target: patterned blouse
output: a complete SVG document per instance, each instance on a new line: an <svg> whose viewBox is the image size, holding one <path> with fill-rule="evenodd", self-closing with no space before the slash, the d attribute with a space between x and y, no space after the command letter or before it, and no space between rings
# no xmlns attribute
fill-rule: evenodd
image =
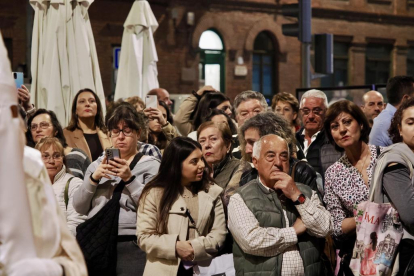
<svg viewBox="0 0 414 276"><path fill-rule="evenodd" d="M377 148L373 145L369 145L371 152L371 157L369 165L367 168L368 182L368 187L365 183L360 172L352 165L345 154L336 162L327 169L325 173L325 188L324 203L326 204L326 208L331 214L334 229L333 233L334 237L340 239L343 234L341 226L343 219L353 217L353 206L362 202L368 200L369 190L374 166L377 159ZM382 151L382 147L380 147L380 151Z"/></svg>

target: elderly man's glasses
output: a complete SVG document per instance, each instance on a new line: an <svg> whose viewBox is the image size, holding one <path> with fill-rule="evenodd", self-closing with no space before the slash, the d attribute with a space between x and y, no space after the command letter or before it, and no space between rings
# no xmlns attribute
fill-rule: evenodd
<svg viewBox="0 0 414 276"><path fill-rule="evenodd" d="M42 157L43 161L48 162L51 160L49 159L53 159L54 161L59 160L62 158L62 155L58 153L52 155L46 154L42 154Z"/></svg>
<svg viewBox="0 0 414 276"><path fill-rule="evenodd" d="M119 136L121 132L127 137L129 137L133 135L133 131L132 129L127 127L128 128L118 129L113 129L110 131L111 137L117 137Z"/></svg>
<svg viewBox="0 0 414 276"><path fill-rule="evenodd" d="M312 110L307 108L304 108L299 110L304 114L302 115L308 115L312 112L315 115L322 115L325 111L325 109L317 108L313 108Z"/></svg>
<svg viewBox="0 0 414 276"><path fill-rule="evenodd" d="M46 122L40 122L38 126L38 124L31 124L30 128L32 131L37 130L38 127L40 127L40 129L47 129L50 125L50 123Z"/></svg>

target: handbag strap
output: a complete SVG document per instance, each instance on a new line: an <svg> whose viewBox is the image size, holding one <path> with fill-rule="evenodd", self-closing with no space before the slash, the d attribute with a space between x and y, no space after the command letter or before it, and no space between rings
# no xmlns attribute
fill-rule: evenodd
<svg viewBox="0 0 414 276"><path fill-rule="evenodd" d="M371 187L370 189L369 200L367 201L374 202L375 192L377 188L382 189L382 175L383 176L382 172L384 168L382 167L386 165L385 162L385 158L383 158L384 151L381 155L380 159L378 155L376 164L374 168L374 173L371 182ZM410 160L404 153L400 152L401 157L406 163L407 164L412 164ZM412 178L414 171L413 166L409 166L410 174L410 178ZM377 187L380 185L381 187Z"/></svg>
<svg viewBox="0 0 414 276"><path fill-rule="evenodd" d="M139 161L143 156L144 155L140 152L138 153L137 153L132 161L129 166L130 170L132 171L133 169ZM119 197L126 184L122 179L119 184L116 187L113 193L113 196L116 196L114 195L119 194Z"/></svg>
<svg viewBox="0 0 414 276"><path fill-rule="evenodd" d="M69 187L70 181L75 177L72 177L68 179L66 184L65 187L64 194L64 198L66 209L67 210L69 198Z"/></svg>

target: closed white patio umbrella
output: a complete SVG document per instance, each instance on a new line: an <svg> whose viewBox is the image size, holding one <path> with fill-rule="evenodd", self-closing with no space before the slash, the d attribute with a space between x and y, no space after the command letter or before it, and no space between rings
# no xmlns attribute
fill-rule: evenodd
<svg viewBox="0 0 414 276"><path fill-rule="evenodd" d="M35 10L35 18L32 43L32 74L33 80L31 89L33 94L36 107L53 110L57 115L60 122L65 126L70 120L70 110L74 96L81 88L89 88L95 91L100 99L105 110L105 100L95 45L88 13L88 9L94 0L32 0L31 3Z"/></svg>
<svg viewBox="0 0 414 276"><path fill-rule="evenodd" d="M151 89L159 87L157 65L158 59L153 34L158 27L158 23L150 7L149 3L145 0L136 0L133 5L131 10L124 24L124 31L122 40L120 61L118 74L114 99L125 98L133 96L137 96L144 98Z"/></svg>

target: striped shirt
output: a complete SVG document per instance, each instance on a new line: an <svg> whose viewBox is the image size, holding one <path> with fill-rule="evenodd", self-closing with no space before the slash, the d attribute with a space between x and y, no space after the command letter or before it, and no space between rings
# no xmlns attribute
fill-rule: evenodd
<svg viewBox="0 0 414 276"><path fill-rule="evenodd" d="M70 169L71 173L76 177L83 179L84 179L84 174L91 163L85 152L80 149L76 148L73 148L72 151L65 156L67 169Z"/></svg>
<svg viewBox="0 0 414 276"><path fill-rule="evenodd" d="M158 159L159 160L161 160L162 154L161 156L161 151L156 146L142 142L138 141L138 146L139 150L143 155L152 156Z"/></svg>

